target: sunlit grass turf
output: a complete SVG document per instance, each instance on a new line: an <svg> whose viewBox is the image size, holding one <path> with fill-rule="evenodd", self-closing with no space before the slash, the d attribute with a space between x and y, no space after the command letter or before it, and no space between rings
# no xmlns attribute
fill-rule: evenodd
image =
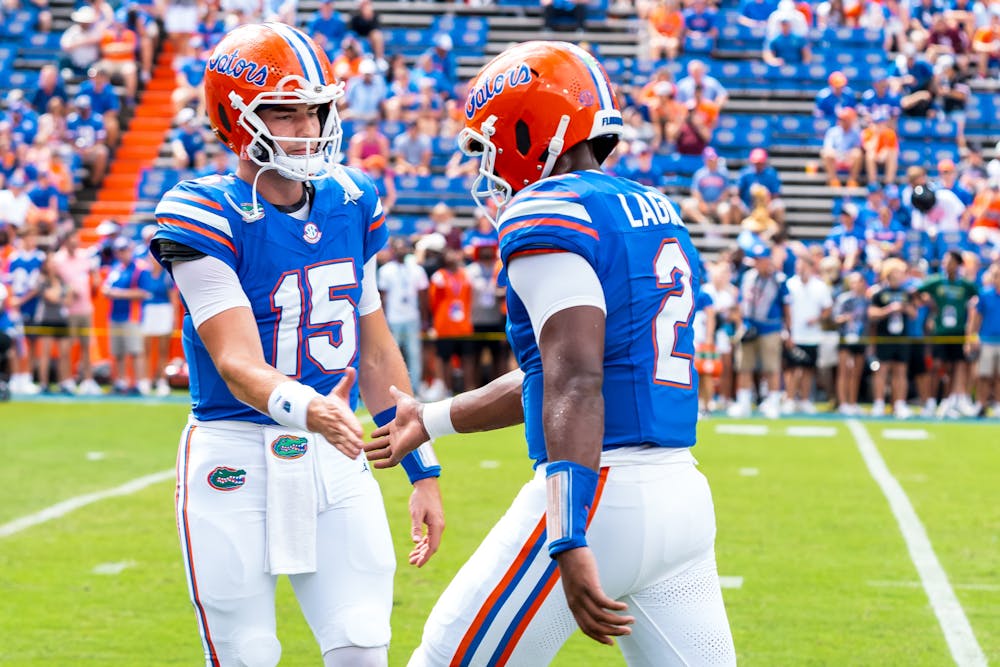
<svg viewBox="0 0 1000 667"><path fill-rule="evenodd" d="M741 665L944 665L952 660L884 497L869 475L849 433L841 424L833 438L794 438L783 435L788 422L773 424L767 437L717 435L715 420L703 423L696 455L713 488L719 527L717 550L721 575L743 577L743 587L724 591ZM106 500L0 541L0 665L199 665L200 643L186 592L173 515L173 483L168 480L127 497ZM27 403L0 406L0 440L6 464L0 467L0 524L82 493L109 488L143 475L172 467L187 408L183 405ZM1000 659L1000 591L980 584L1000 583L999 514L995 493L1000 427L976 425L919 425L931 435L926 441L885 441L881 437L885 422L866 424L918 512L989 659ZM404 665L435 599L532 473L518 428L499 433L443 439L436 447L447 471L442 479L448 523L444 545L429 565L418 571L404 562L408 546L407 485L400 471L379 474L393 527L398 561L390 665ZM319 665L318 652L287 584L278 589L279 631L286 665ZM576 635L554 665L623 665L619 654ZM129 566L116 576L93 574L96 564L128 562ZM87 452L103 452L104 459L87 460Z"/></svg>

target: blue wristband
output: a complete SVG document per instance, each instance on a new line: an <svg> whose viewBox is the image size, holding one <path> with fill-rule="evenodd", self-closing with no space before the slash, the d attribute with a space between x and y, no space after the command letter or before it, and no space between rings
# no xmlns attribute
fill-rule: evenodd
<svg viewBox="0 0 1000 667"><path fill-rule="evenodd" d="M572 461L561 460L548 463L546 470L546 480L548 504L546 516L549 555L553 557L564 551L586 546L586 530L588 518L595 498L600 475L592 469Z"/></svg>
<svg viewBox="0 0 1000 667"><path fill-rule="evenodd" d="M401 464L408 477L411 484L423 479L431 477L439 477L441 473L441 467L437 461L432 448L428 444L424 444L403 458ZM393 406L372 416L374 423L380 427L386 425L394 419L396 414L396 407Z"/></svg>

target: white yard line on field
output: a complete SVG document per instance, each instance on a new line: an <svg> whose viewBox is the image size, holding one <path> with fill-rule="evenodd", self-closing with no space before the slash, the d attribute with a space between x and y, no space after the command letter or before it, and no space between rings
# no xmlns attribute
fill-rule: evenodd
<svg viewBox="0 0 1000 667"><path fill-rule="evenodd" d="M59 518L73 511L99 501L109 498L133 494L153 484L172 479L175 475L175 469L169 469L134 479L120 486L71 498L34 513L0 525L0 538L5 538L31 527Z"/></svg>
<svg viewBox="0 0 1000 667"><path fill-rule="evenodd" d="M960 667L986 667L987 660L975 636L971 626L934 551L926 531L904 491L889 469L869 433L861 423L853 418L846 421L871 475L884 494L896 519L922 584L941 627L953 658Z"/></svg>
<svg viewBox="0 0 1000 667"><path fill-rule="evenodd" d="M91 504L108 498L133 494L153 484L175 477L176 472L173 468L134 479L120 486L113 488L73 497L37 512L0 525L0 539L8 537L31 527L59 518L73 511ZM372 423L372 416L363 414L358 417L362 424Z"/></svg>

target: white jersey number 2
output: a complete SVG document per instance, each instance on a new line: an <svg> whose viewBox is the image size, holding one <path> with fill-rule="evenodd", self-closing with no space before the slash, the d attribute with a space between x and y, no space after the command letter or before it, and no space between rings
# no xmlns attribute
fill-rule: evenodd
<svg viewBox="0 0 1000 667"><path fill-rule="evenodd" d="M285 273L271 297L272 308L279 311L274 340L273 358L275 369L289 376L298 378L301 374L302 348L304 343L306 356L325 372L341 371L351 364L357 351L357 325L356 306L348 296L334 296L334 290L358 285L353 260L332 262ZM325 327L323 331L306 335L302 331L304 325L311 327Z"/></svg>
<svg viewBox="0 0 1000 667"><path fill-rule="evenodd" d="M679 329L688 327L693 310L692 277L690 263L677 239L665 239L653 261L658 288L663 292L663 299L653 325L655 356L654 382L689 389L692 385L692 355L681 353L676 350Z"/></svg>

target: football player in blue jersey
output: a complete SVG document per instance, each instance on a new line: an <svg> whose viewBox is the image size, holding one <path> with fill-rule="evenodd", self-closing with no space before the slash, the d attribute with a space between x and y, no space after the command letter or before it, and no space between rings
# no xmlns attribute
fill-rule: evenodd
<svg viewBox="0 0 1000 667"><path fill-rule="evenodd" d="M375 277L375 255L388 238L382 208L370 179L337 163L342 131L335 104L344 93L325 54L304 34L281 23L240 26L222 40L205 67L206 106L214 132L240 157L236 175L214 175L178 184L158 203L152 253L170 270L186 306L183 341L191 379L192 414L182 434L178 459L177 520L190 591L203 641L206 665L269 667L278 664L281 652L275 629L274 597L277 574L287 574L306 618L320 646L325 667L386 665L395 560L381 494L362 452L362 427L354 412L359 392L377 425L389 422L395 412L389 385L410 387L405 366L382 313ZM440 470L428 445L404 462L414 487L410 503L415 545L409 562L422 566L437 548L444 525L437 479Z"/></svg>
<svg viewBox="0 0 1000 667"><path fill-rule="evenodd" d="M391 464L430 436L492 429L524 422L529 455L536 474L449 586L432 611L410 665L545 665L577 627L599 643L618 643L629 665L730 665L736 662L714 556L715 520L710 490L691 453L698 414L698 387L691 324L700 283L699 256L673 204L661 192L599 171L623 131L620 110L603 67L577 46L559 42L528 42L513 47L488 64L471 86L460 146L482 158L473 198L496 202L500 250L509 282L507 331L521 367L484 387L438 403L420 404L397 390L397 419L376 431L365 449L378 468Z"/></svg>

